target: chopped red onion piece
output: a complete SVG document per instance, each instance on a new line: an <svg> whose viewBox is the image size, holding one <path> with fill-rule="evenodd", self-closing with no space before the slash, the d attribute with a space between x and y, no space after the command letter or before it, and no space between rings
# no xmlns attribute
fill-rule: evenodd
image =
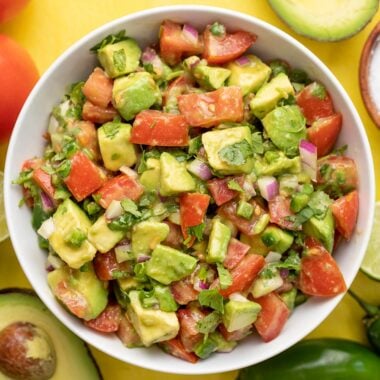
<svg viewBox="0 0 380 380"><path fill-rule="evenodd" d="M123 214L123 209L120 201L112 200L112 201L108 207L105 212L105 215L106 219L111 220L117 218Z"/></svg>
<svg viewBox="0 0 380 380"><path fill-rule="evenodd" d="M186 39L193 43L194 45L197 44L198 40L198 32L192 25L188 24L184 24L183 27L182 32Z"/></svg>
<svg viewBox="0 0 380 380"><path fill-rule="evenodd" d="M239 57L239 58L235 60L235 64L236 63L240 66L244 66L250 64L250 59L246 56L243 56Z"/></svg>
<svg viewBox="0 0 380 380"><path fill-rule="evenodd" d="M317 147L313 144L310 142L306 140L301 140L299 145L299 149L302 163L303 170L310 176L313 181L316 181L317 175Z"/></svg>
<svg viewBox="0 0 380 380"><path fill-rule="evenodd" d="M48 272L51 272L55 270L55 269L52 265L48 265L46 268L47 273Z"/></svg>
<svg viewBox="0 0 380 380"><path fill-rule="evenodd" d="M289 274L289 270L287 269L282 268L281 270L280 268L280 275L283 279L287 278Z"/></svg>
<svg viewBox="0 0 380 380"><path fill-rule="evenodd" d="M135 179L138 178L138 173L134 170L130 168L127 166L121 166L119 169L122 173L130 177Z"/></svg>
<svg viewBox="0 0 380 380"><path fill-rule="evenodd" d="M41 191L41 201L43 209L45 212L49 212L54 210L55 206L53 200L43 191Z"/></svg>
<svg viewBox="0 0 380 380"><path fill-rule="evenodd" d="M195 290L200 291L205 290L209 288L209 284L203 281L198 278L195 281L194 286L193 286Z"/></svg>
<svg viewBox="0 0 380 380"><path fill-rule="evenodd" d="M208 165L202 161L198 159L195 159L187 165L187 169L193 174L199 178L203 180L207 180L211 178L212 177L212 173Z"/></svg>
<svg viewBox="0 0 380 380"><path fill-rule="evenodd" d="M135 260L139 263L141 263L149 260L150 258L150 256L148 255L142 254L138 254L137 256L137 260Z"/></svg>
<svg viewBox="0 0 380 380"><path fill-rule="evenodd" d="M55 225L52 217L49 218L43 222L37 231L37 233L45 239L49 239L49 238L55 231Z"/></svg>
<svg viewBox="0 0 380 380"><path fill-rule="evenodd" d="M234 301L243 302L247 302L248 300L247 298L240 293L238 292L234 292L236 293L232 293L229 297L230 300Z"/></svg>
<svg viewBox="0 0 380 380"><path fill-rule="evenodd" d="M268 201L272 200L274 197L278 195L279 190L278 183L275 177L269 176L265 176L258 179L257 182L260 192L261 196Z"/></svg>
<svg viewBox="0 0 380 380"><path fill-rule="evenodd" d="M143 63L143 64L152 63L157 56L157 54L155 50L149 47L146 47L142 54L141 58Z"/></svg>

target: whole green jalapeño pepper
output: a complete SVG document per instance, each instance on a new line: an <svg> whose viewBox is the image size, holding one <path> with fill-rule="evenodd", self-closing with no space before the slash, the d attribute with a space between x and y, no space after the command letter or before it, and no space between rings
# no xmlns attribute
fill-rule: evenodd
<svg viewBox="0 0 380 380"><path fill-rule="evenodd" d="M367 337L370 343L379 355L380 353L380 307L378 306L372 305L368 303L363 300L353 292L349 290L350 295L355 299L364 310L366 314L363 319L363 322L366 327Z"/></svg>
<svg viewBox="0 0 380 380"><path fill-rule="evenodd" d="M325 338L323 339L314 339L301 341L286 351L273 358L253 366L241 370L236 380L267 380L271 379L292 380L380 380L380 359L376 354L366 347L360 344L348 340L333 338Z"/></svg>

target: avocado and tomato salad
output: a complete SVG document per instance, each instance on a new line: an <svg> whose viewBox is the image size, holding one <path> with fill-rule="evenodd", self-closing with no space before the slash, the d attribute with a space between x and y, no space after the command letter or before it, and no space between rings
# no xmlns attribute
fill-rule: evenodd
<svg viewBox="0 0 380 380"><path fill-rule="evenodd" d="M0 290L0 380L12 379L19 380L25 379L32 380L45 380L50 379L63 380L69 378L88 380L102 379L100 372L85 343L77 337L55 318L33 291L26 289L17 289L12 288Z"/></svg>
<svg viewBox="0 0 380 380"><path fill-rule="evenodd" d="M355 162L345 155L345 147L334 148L342 126L342 117L324 85L313 80L300 68L293 68L281 59L265 63L251 48L258 36L244 31L227 31L224 25L215 22L200 32L191 25L166 20L161 23L158 44L143 48L123 31L107 37L91 49L100 63L84 81L72 85L62 101L52 111L45 136L46 146L43 155L25 161L16 182L23 187L23 201L32 209L32 224L37 233L39 245L46 250L47 282L56 298L89 328L108 334L116 333L126 347L148 347L156 344L170 354L193 363L216 352L230 352L243 338L257 333L265 343L278 337L295 307L310 297L332 297L347 290L344 279L332 253L342 239L349 240L354 232L358 210L358 175Z"/></svg>

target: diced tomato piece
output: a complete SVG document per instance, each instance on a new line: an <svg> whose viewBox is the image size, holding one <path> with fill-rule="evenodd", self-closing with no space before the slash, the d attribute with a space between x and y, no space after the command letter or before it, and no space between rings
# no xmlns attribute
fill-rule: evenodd
<svg viewBox="0 0 380 380"><path fill-rule="evenodd" d="M296 99L297 104L301 109L306 119L307 124L311 125L315 121L321 118L325 118L334 114L334 110L332 101L330 96L323 86L317 82L313 82L307 86L301 91L297 94Z"/></svg>
<svg viewBox="0 0 380 380"><path fill-rule="evenodd" d="M183 238L180 226L177 225L169 221L165 220L163 223L167 224L169 227L169 233L165 240L163 242L164 245L167 245L174 248L180 248L183 242Z"/></svg>
<svg viewBox="0 0 380 380"><path fill-rule="evenodd" d="M105 333L112 333L118 331L120 323L122 316L121 308L119 304L113 303L109 303L103 311L97 318L87 321L85 321L85 325L97 331Z"/></svg>
<svg viewBox="0 0 380 380"><path fill-rule="evenodd" d="M256 40L257 36L245 31L239 31L232 33L226 33L222 36L217 36L212 33L209 25L204 32L204 49L203 58L207 59L208 63L213 64L223 64L235 59L242 55Z"/></svg>
<svg viewBox="0 0 380 380"><path fill-rule="evenodd" d="M188 131L189 127L184 116L175 114L166 113L155 110L144 110L137 115L133 124L133 126L130 141L135 144L141 144L153 146L188 146L189 140Z"/></svg>
<svg viewBox="0 0 380 380"><path fill-rule="evenodd" d="M102 108L106 108L112 100L112 93L113 83L112 79L108 77L102 69L98 67L96 67L87 80L83 86L82 91L86 98L93 104Z"/></svg>
<svg viewBox="0 0 380 380"><path fill-rule="evenodd" d="M244 176L240 176L236 177L216 178L207 181L207 187L216 203L219 206L231 200L236 197L239 193L238 191L230 189L227 184L232 180L236 181L240 186L243 186L244 180Z"/></svg>
<svg viewBox="0 0 380 380"><path fill-rule="evenodd" d="M314 121L310 128L307 129L307 134L308 140L314 144L317 148L318 157L324 156L331 152L332 148L333 148L341 130L342 126L342 116L339 112L332 115L324 118Z"/></svg>
<svg viewBox="0 0 380 380"><path fill-rule="evenodd" d="M185 349L185 348L180 339L176 338L173 338L173 339L161 342L160 345L164 350L166 352L176 357L192 363L196 363L199 359L194 353L188 352Z"/></svg>
<svg viewBox="0 0 380 380"><path fill-rule="evenodd" d="M210 196L206 194L194 193L186 193L181 195L179 200L180 208L181 227L184 238L187 239L188 235L188 228L191 227L196 226L204 222L204 218L210 201Z"/></svg>
<svg viewBox="0 0 380 380"><path fill-rule="evenodd" d="M338 199L333 203L331 207L336 223L336 227L339 232L346 240L350 240L356 224L358 214L359 206L359 197L358 192L356 190Z"/></svg>
<svg viewBox="0 0 380 380"><path fill-rule="evenodd" d="M88 302L85 296L80 292L76 291L70 287L66 281L62 279L56 286L53 291L58 300L60 300L68 309L71 313L78 317L82 319L86 318L88 312L89 306Z"/></svg>
<svg viewBox="0 0 380 380"><path fill-rule="evenodd" d="M178 104L180 112L184 115L189 125L195 127L210 127L225 122L239 122L243 120L244 114L244 108L241 87L233 86L228 87L223 87L214 91L200 94L194 93L186 94L178 96Z"/></svg>
<svg viewBox="0 0 380 380"><path fill-rule="evenodd" d="M98 159L100 155L99 150L97 132L94 123L87 121L81 121L77 120L72 123L68 123L67 128L72 131L73 134L80 147L85 148L93 155L93 159L96 160Z"/></svg>
<svg viewBox="0 0 380 380"><path fill-rule="evenodd" d="M31 159L25 160L22 165L21 170L22 171L33 169L33 170L38 168L42 165L43 161L41 158L33 158Z"/></svg>
<svg viewBox="0 0 380 380"><path fill-rule="evenodd" d="M183 305L185 305L192 301L196 300L198 296L199 292L195 290L191 281L190 277L187 277L179 281L172 283L170 287L174 298L178 304Z"/></svg>
<svg viewBox="0 0 380 380"><path fill-rule="evenodd" d="M92 122L98 124L103 124L107 122L112 121L118 114L111 104L107 108L103 108L96 105L87 100L83 106L82 112L82 116L83 120Z"/></svg>
<svg viewBox="0 0 380 380"><path fill-rule="evenodd" d="M304 293L310 295L324 297L330 297L345 292L347 288L345 282L344 278L335 260L332 256L316 239L308 237L305 242L307 249L306 253L301 260L301 270L299 280L299 289Z"/></svg>
<svg viewBox="0 0 380 380"><path fill-rule="evenodd" d="M80 152L75 153L70 160L71 164L70 174L64 179L65 184L66 184L69 190L77 201L81 201L85 198L93 193L101 187L104 181L100 170L83 152L79 151Z"/></svg>
<svg viewBox="0 0 380 380"><path fill-rule="evenodd" d="M356 189L359 181L357 168L354 160L346 156L330 155L318 160L317 181L318 185L323 185L323 190L332 197L335 198L341 197L340 196Z"/></svg>
<svg viewBox="0 0 380 380"><path fill-rule="evenodd" d="M251 284L265 264L265 260L263 256L254 254L247 254L231 272L232 280L232 284L228 288L224 290L220 289L219 292L223 297L227 297L233 293L237 292L241 292L247 289ZM217 278L211 286L211 288L217 288L219 285L219 281Z"/></svg>
<svg viewBox="0 0 380 380"><path fill-rule="evenodd" d="M260 304L262 308L254 325L262 338L265 342L269 342L278 336L282 330L290 314L290 311L286 305L282 300L276 293L273 292L254 300L256 302Z"/></svg>
<svg viewBox="0 0 380 380"><path fill-rule="evenodd" d="M185 94L189 92L189 90L193 87L194 81L190 75L183 74L172 81L164 93L163 98L163 103L166 109L169 113L172 110L177 110L178 103L177 99L179 95Z"/></svg>
<svg viewBox="0 0 380 380"><path fill-rule="evenodd" d="M142 346L142 342L133 325L129 319L129 318L126 312L124 314L121 319L119 324L119 328L116 334L124 345L130 348Z"/></svg>
<svg viewBox="0 0 380 380"><path fill-rule="evenodd" d="M178 310L177 315L179 320L180 326L179 337L186 351L190 352L194 351L195 347L203 340L203 334L200 333L197 328L197 323L204 318L206 314L200 310L195 308L190 309L182 309Z"/></svg>
<svg viewBox="0 0 380 380"><path fill-rule="evenodd" d="M303 226L295 226L294 222L287 218L294 215L290 208L290 199L281 195L276 196L276 197L269 201L268 205L269 207L270 219L271 223L276 224L283 228L291 230L300 230Z"/></svg>
<svg viewBox="0 0 380 380"><path fill-rule="evenodd" d="M239 230L245 234L250 236L256 234L255 228L257 224L261 219L267 212L259 203L252 199L249 203L253 206L253 213L250 220L244 218L237 215L237 201L231 201L219 207L218 214L230 220Z"/></svg>
<svg viewBox="0 0 380 380"><path fill-rule="evenodd" d="M199 35L196 39L188 38L182 29L181 25L172 21L166 20L161 24L160 33L160 55L168 64L173 65L179 63L183 55L197 55L203 52L203 42Z"/></svg>
<svg viewBox="0 0 380 380"><path fill-rule="evenodd" d="M128 198L134 201L138 200L143 193L144 189L142 185L135 179L124 174L121 174L117 176L110 179L101 187L97 193L99 197L99 203L103 208L107 208L112 201L113 200L122 200Z"/></svg>
<svg viewBox="0 0 380 380"><path fill-rule="evenodd" d="M98 278L103 281L114 280L113 273L115 271L132 272L131 264L129 262L117 263L115 252L112 250L108 252L104 253L98 252L95 257L93 263L95 272Z"/></svg>
<svg viewBox="0 0 380 380"><path fill-rule="evenodd" d="M227 341L238 341L243 339L249 335L252 331L252 327L253 326L249 325L241 329L236 330L229 333L223 323L221 324L220 324L218 328L220 332Z"/></svg>
<svg viewBox="0 0 380 380"><path fill-rule="evenodd" d="M32 178L43 191L53 200L54 200L55 189L51 181L51 175L49 174L41 168L40 167L33 170Z"/></svg>
<svg viewBox="0 0 380 380"><path fill-rule="evenodd" d="M248 252L250 250L250 246L241 242L235 238L231 238L229 242L227 253L223 264L226 268L230 270L234 268L243 258Z"/></svg>

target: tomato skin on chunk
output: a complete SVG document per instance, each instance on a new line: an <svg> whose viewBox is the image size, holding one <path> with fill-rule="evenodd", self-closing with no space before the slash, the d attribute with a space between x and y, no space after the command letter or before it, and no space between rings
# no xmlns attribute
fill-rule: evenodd
<svg viewBox="0 0 380 380"><path fill-rule="evenodd" d="M331 206L332 212L336 223L336 227L339 232L346 240L350 240L351 237L355 228L359 209L359 198L358 191L356 190L336 200Z"/></svg>
<svg viewBox="0 0 380 380"><path fill-rule="evenodd" d="M96 124L103 124L112 121L118 114L111 104L105 108L100 107L87 100L83 106L82 112L82 116L83 120L92 122Z"/></svg>
<svg viewBox="0 0 380 380"><path fill-rule="evenodd" d="M193 285L191 282L190 277L187 277L179 281L172 283L170 286L171 291L176 302L181 305L185 305L192 301L195 301L198 297L199 292L198 291L194 289Z"/></svg>
<svg viewBox="0 0 380 380"><path fill-rule="evenodd" d="M274 198L268 203L271 223L276 224L283 228L291 230L301 230L302 226L297 227L294 222L288 219L288 217L294 215L290 208L290 198L287 198L281 195L279 195Z"/></svg>
<svg viewBox="0 0 380 380"><path fill-rule="evenodd" d="M306 119L307 124L310 125L315 121L321 118L325 118L334 114L334 109L332 101L330 96L321 84L314 82L305 87L304 89L297 94L296 99L297 104L301 109Z"/></svg>
<svg viewBox="0 0 380 380"><path fill-rule="evenodd" d="M99 203L103 208L107 208L113 200L122 200L128 198L134 201L138 200L143 193L144 189L142 185L133 178L128 176L124 174L121 174L108 180L104 184L97 193L99 197Z"/></svg>
<svg viewBox="0 0 380 380"><path fill-rule="evenodd" d="M199 359L194 353L186 351L185 347L184 346L179 338L173 338L173 339L161 342L160 345L164 350L166 352L176 357L189 362L192 363L196 363Z"/></svg>
<svg viewBox="0 0 380 380"><path fill-rule="evenodd" d="M257 36L253 34L243 31L239 31L232 33L226 33L222 36L215 36L211 31L209 26L204 32L204 48L203 57L211 64L223 64L235 59L244 54L249 47L256 41Z"/></svg>
<svg viewBox="0 0 380 380"><path fill-rule="evenodd" d="M274 339L279 335L283 328L290 314L290 311L286 305L276 293L272 292L262 297L255 299L254 301L260 304L262 308L254 325L261 337L266 343Z"/></svg>
<svg viewBox="0 0 380 380"><path fill-rule="evenodd" d="M64 181L69 190L77 201L80 202L100 188L104 182L103 176L99 168L81 151L74 154L72 158L70 159L71 167L69 175L64 180Z"/></svg>
<svg viewBox="0 0 380 380"><path fill-rule="evenodd" d="M203 335L199 332L197 327L197 323L204 318L206 314L200 310L196 308L192 309L188 308L178 310L177 315L179 320L180 326L179 337L184 347L187 352L192 352L195 348L203 339Z"/></svg>
<svg viewBox="0 0 380 380"><path fill-rule="evenodd" d="M231 270L236 267L243 258L248 252L251 247L249 245L245 244L234 238L231 238L229 243L227 252L226 257L223 263L225 267L226 268L230 270Z"/></svg>
<svg viewBox="0 0 380 380"><path fill-rule="evenodd" d="M93 104L102 108L106 108L112 100L112 93L113 83L112 79L108 77L102 69L98 67L96 67L87 80L83 86L82 91L86 98Z"/></svg>
<svg viewBox="0 0 380 380"><path fill-rule="evenodd" d="M342 128L342 116L340 113L336 113L330 116L316 120L307 130L307 134L308 140L312 143L317 147L317 151L318 157L324 156L331 152Z"/></svg>
<svg viewBox="0 0 380 380"><path fill-rule="evenodd" d="M223 87L214 91L200 94L194 93L186 94L178 96L178 104L180 112L184 115L189 125L193 127L202 127L206 128L217 125L223 122L239 122L243 120L244 114L244 107L241 87L233 86L228 87Z"/></svg>
<svg viewBox="0 0 380 380"><path fill-rule="evenodd" d="M136 117L133 126L130 141L135 144L141 144L153 146L187 146L189 142L188 129L189 127L184 116L180 115L172 114L154 110L146 110L139 113Z"/></svg>
<svg viewBox="0 0 380 380"><path fill-rule="evenodd" d="M42 190L48 195L51 200L54 200L55 189L51 181L51 175L46 172L41 168L40 167L35 169L34 170L32 176L33 179Z"/></svg>
<svg viewBox="0 0 380 380"><path fill-rule="evenodd" d="M305 242L307 249L306 253L301 260L301 270L299 280L299 289L304 293L308 295L323 297L330 297L345 292L347 289L343 276L335 260L332 256L316 239L308 237Z"/></svg>
<svg viewBox="0 0 380 380"><path fill-rule="evenodd" d="M233 180L237 182L241 186L243 186L244 178L243 176L238 176L239 177L215 178L207 181L207 187L216 203L219 206L231 200L236 197L240 193L236 190L231 190L228 186L229 181Z"/></svg>

